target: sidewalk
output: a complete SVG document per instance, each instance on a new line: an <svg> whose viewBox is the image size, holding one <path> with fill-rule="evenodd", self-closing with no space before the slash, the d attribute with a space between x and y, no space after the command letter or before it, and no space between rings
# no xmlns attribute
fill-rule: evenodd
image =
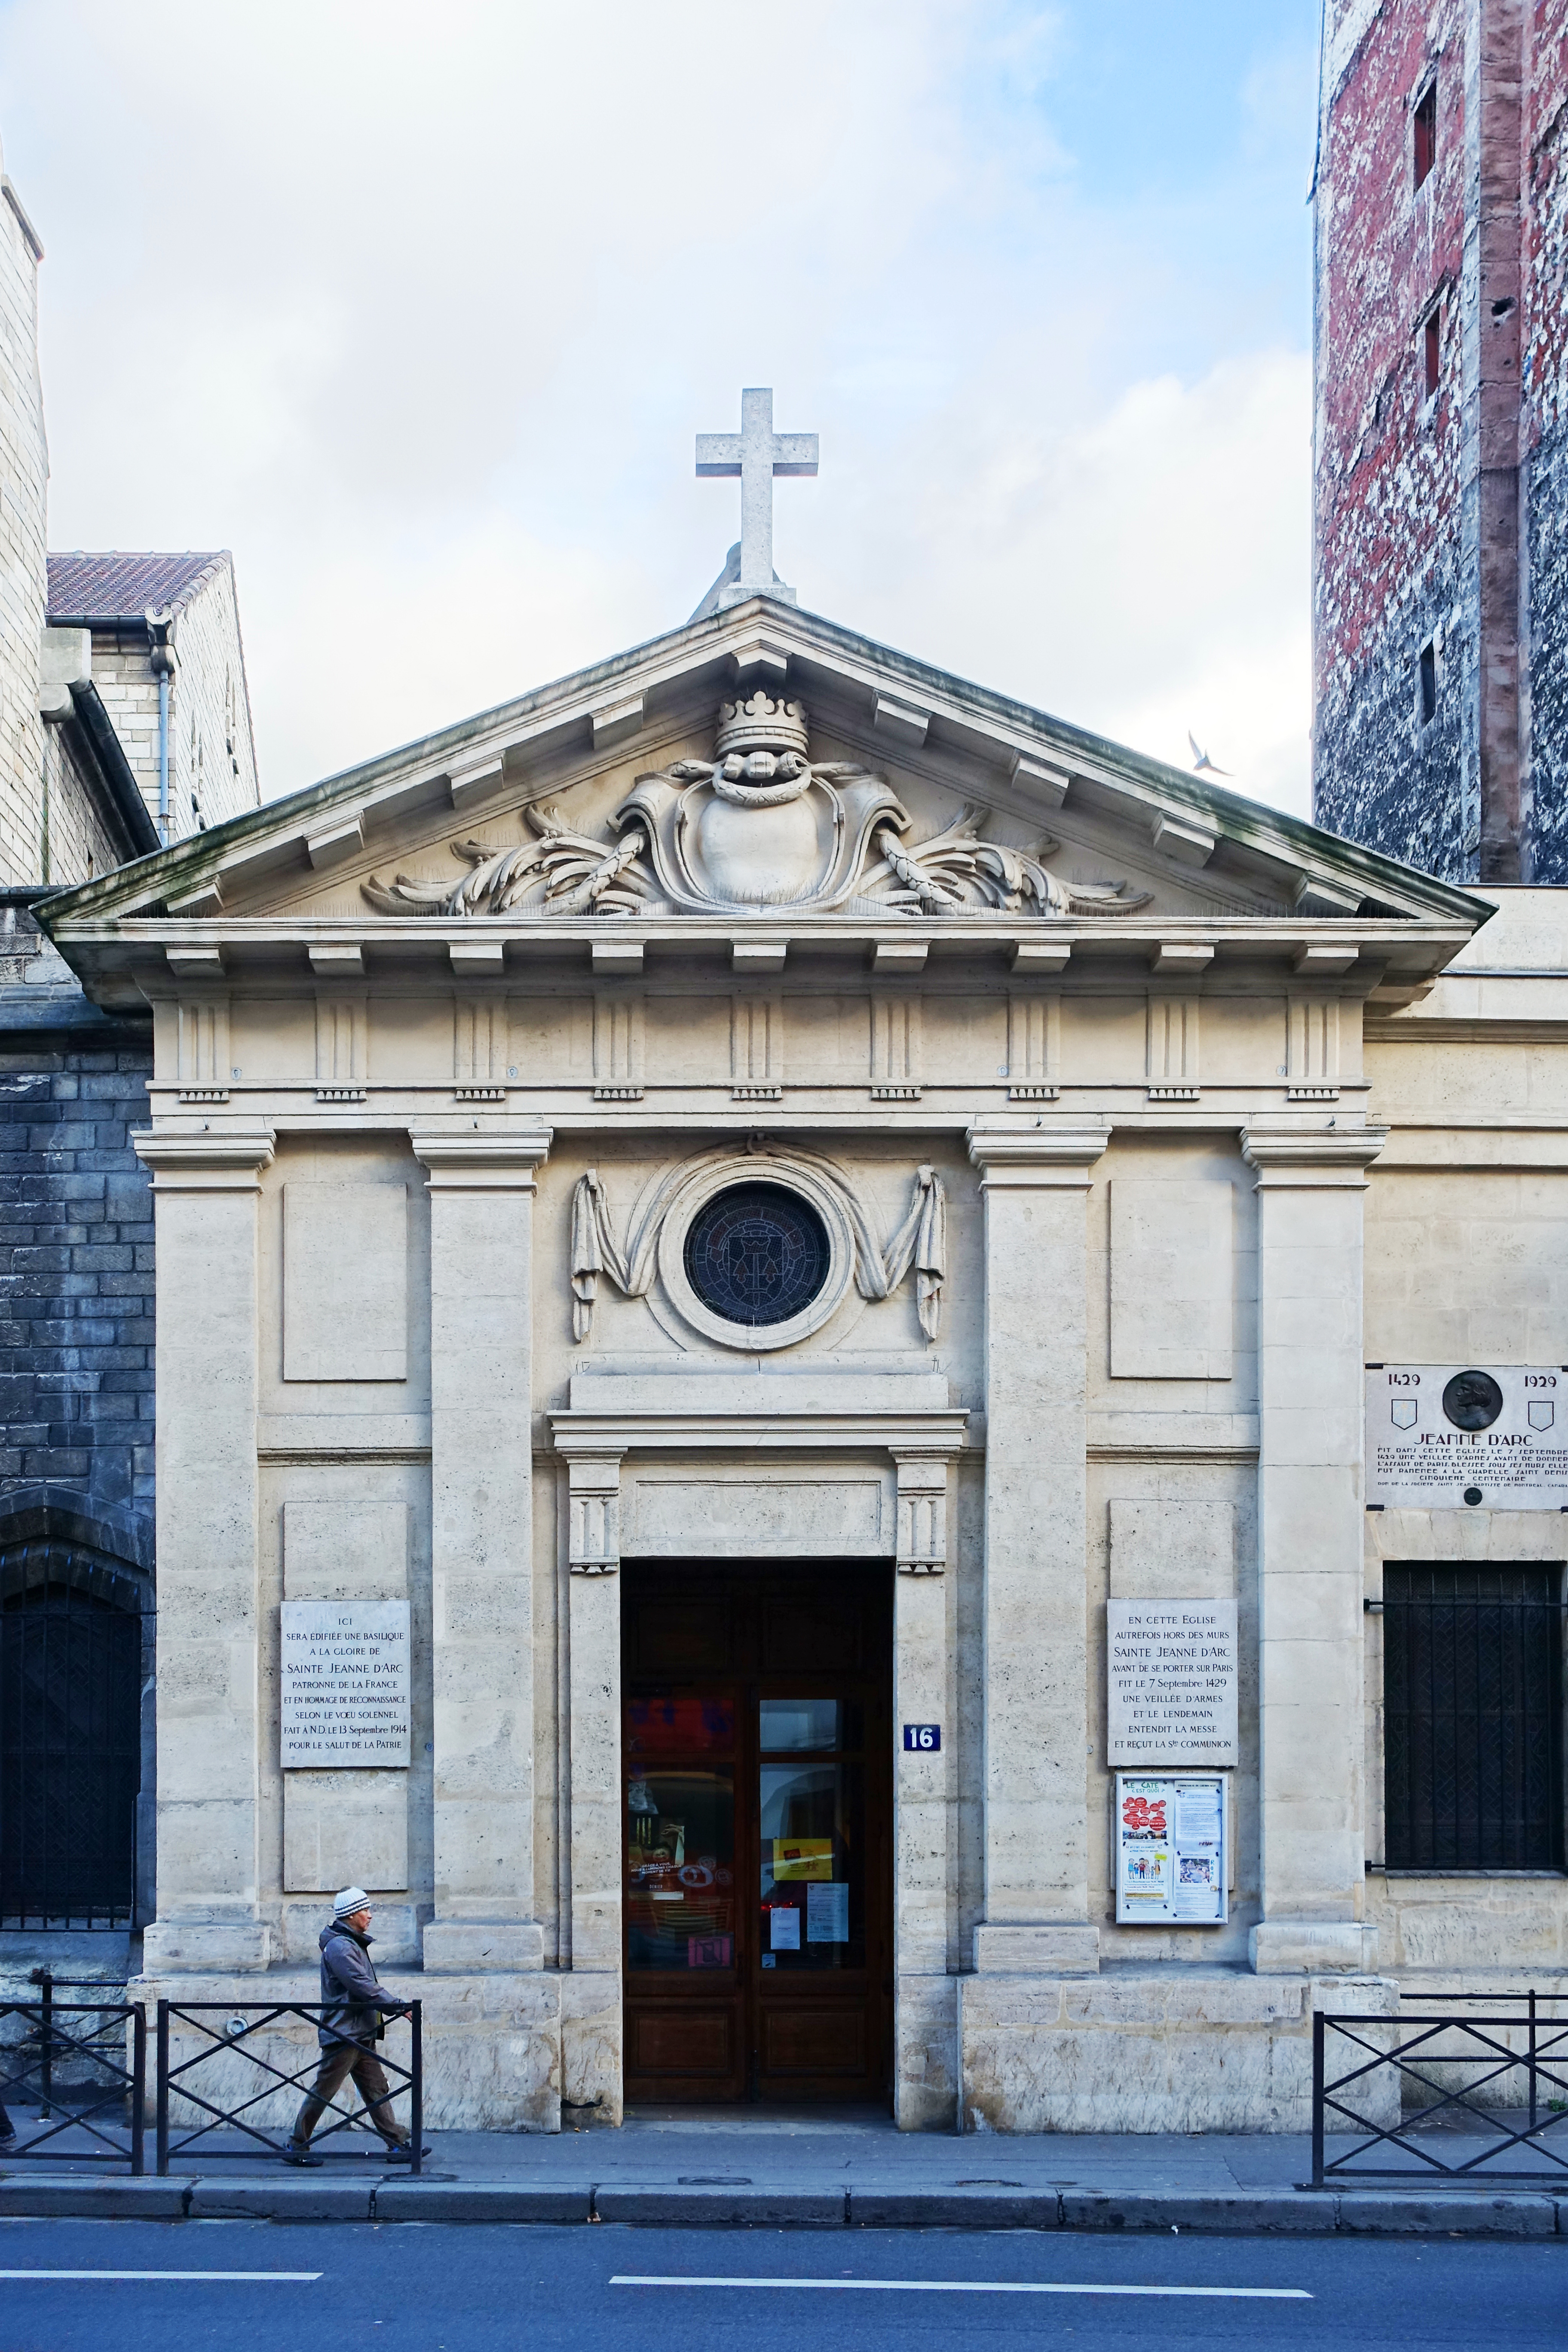
<svg viewBox="0 0 1568 2352"><path fill-rule="evenodd" d="M433 2132L423 2178L387 2170L375 2143L327 2156L321 2170L300 2172L236 2139L227 2156L216 2136L174 2164L167 2179L97 2172L90 2153L68 2163L21 2164L0 2156L0 2216L624 2223L668 2227L939 2227L1568 2237L1568 2179L1543 2186L1489 2176L1468 2188L1371 2183L1316 2192L1297 2186L1310 2178L1310 2143L1297 2136L951 2136L899 2134L885 2116L863 2112L635 2111L622 2129L565 2129L559 2137ZM1465 2143L1445 2132L1444 2161L1461 2160Z"/></svg>

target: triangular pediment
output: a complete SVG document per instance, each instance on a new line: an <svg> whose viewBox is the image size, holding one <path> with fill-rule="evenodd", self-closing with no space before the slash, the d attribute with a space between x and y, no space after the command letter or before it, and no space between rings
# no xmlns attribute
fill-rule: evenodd
<svg viewBox="0 0 1568 2352"><path fill-rule="evenodd" d="M1484 902L1379 856L774 601L753 599L324 782L50 900L47 926L86 972L112 937L199 925L207 935L434 939L454 929L549 939L589 924L594 931L763 923L776 934L903 925L955 942L998 928L1030 940L1086 929L1095 938L1163 928L1342 922L1442 928L1456 945L1490 912Z"/></svg>

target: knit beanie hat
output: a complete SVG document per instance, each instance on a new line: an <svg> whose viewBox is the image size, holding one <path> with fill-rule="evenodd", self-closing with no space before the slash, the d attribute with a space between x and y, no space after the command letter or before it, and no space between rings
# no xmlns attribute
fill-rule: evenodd
<svg viewBox="0 0 1568 2352"><path fill-rule="evenodd" d="M348 1887L337 1895L334 1901L333 1919L342 1919L362 1910L369 1910L373 1907L368 1894L358 1885Z"/></svg>

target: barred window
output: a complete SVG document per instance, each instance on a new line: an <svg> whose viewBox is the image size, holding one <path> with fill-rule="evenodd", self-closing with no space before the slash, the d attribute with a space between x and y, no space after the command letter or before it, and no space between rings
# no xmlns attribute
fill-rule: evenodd
<svg viewBox="0 0 1568 2352"><path fill-rule="evenodd" d="M1385 1867L1411 1872L1563 1868L1563 1660L1561 1571L1552 1565L1386 1564L1384 1601Z"/></svg>

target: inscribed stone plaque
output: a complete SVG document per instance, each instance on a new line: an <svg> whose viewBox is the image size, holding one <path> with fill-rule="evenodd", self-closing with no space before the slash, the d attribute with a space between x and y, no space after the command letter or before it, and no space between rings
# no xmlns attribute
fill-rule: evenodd
<svg viewBox="0 0 1568 2352"><path fill-rule="evenodd" d="M1236 1601L1189 1599L1108 1601L1108 1761L1112 1764L1226 1766L1237 1762L1237 1608Z"/></svg>
<svg viewBox="0 0 1568 2352"><path fill-rule="evenodd" d="M283 1768L407 1767L410 1759L410 1612L407 1601L356 1600L334 1601L286 1601L281 1604L281 1720L280 1763Z"/></svg>
<svg viewBox="0 0 1568 2352"><path fill-rule="evenodd" d="M1379 1365L1366 1370L1366 1501L1390 1508L1444 1508L1479 1506L1505 1510L1557 1510L1568 1507L1568 1375L1556 1367Z"/></svg>

